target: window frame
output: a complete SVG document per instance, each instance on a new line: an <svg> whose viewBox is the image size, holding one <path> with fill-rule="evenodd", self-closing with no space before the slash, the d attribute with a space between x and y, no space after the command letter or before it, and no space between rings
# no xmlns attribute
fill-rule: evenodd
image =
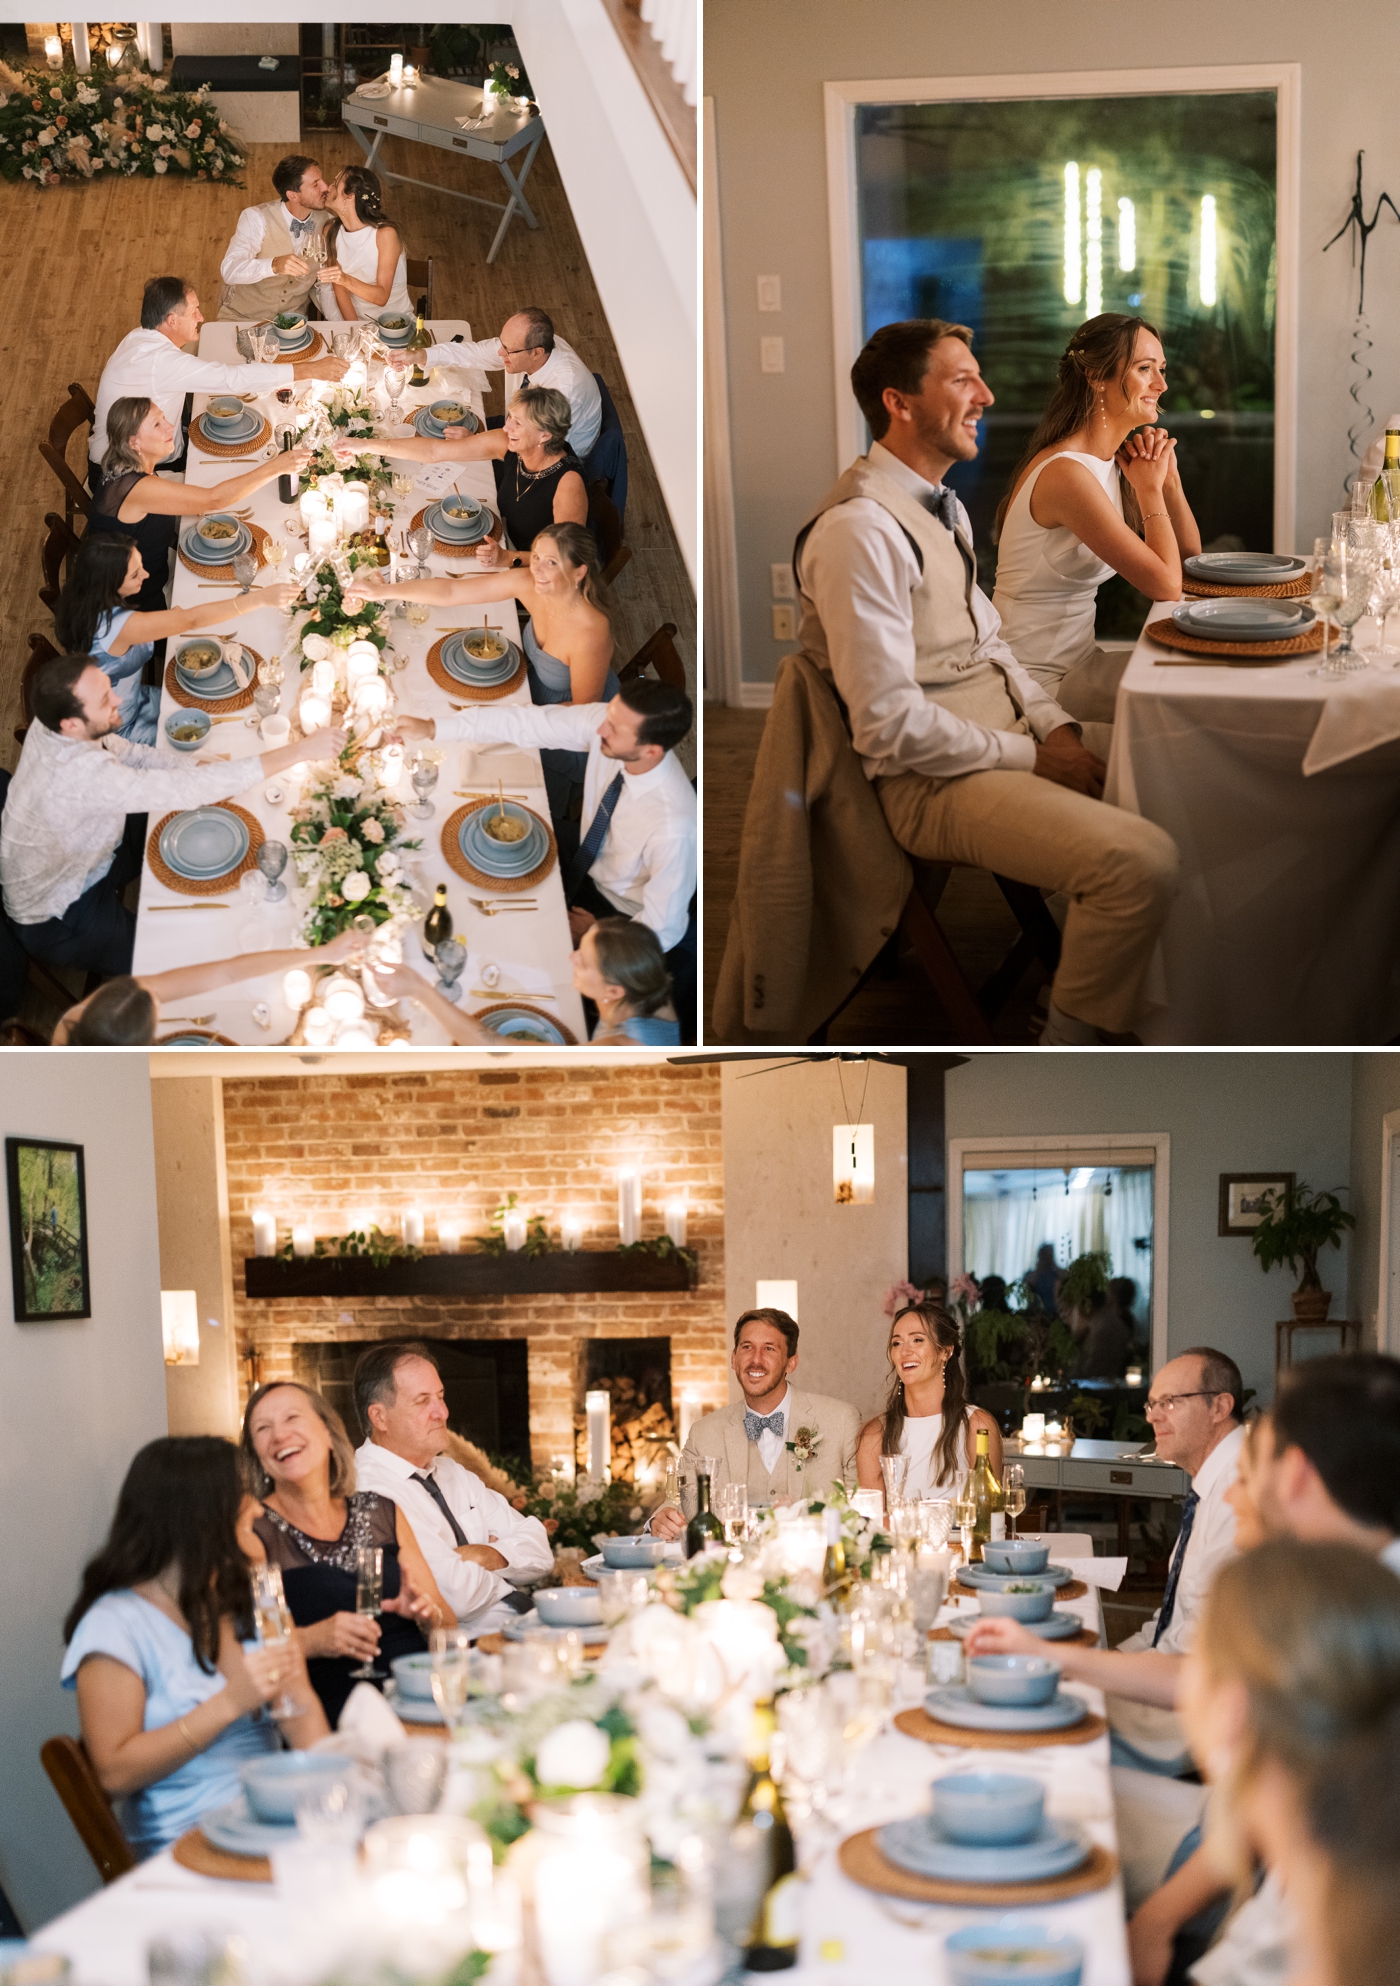
<svg viewBox="0 0 1400 1986"><path fill-rule="evenodd" d="M860 260L855 113L863 107L896 104L1069 97L1210 94L1272 90L1276 92L1276 259L1273 541L1276 552L1295 551L1298 424L1299 254L1301 132L1301 65L1294 62L1191 68L1077 71L1036 74L830 81L824 84L837 455L835 475L867 449L868 431L850 389L850 369L862 346Z"/></svg>

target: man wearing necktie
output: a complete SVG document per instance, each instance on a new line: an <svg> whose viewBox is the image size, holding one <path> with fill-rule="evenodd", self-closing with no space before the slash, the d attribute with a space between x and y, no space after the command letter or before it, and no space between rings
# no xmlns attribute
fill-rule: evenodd
<svg viewBox="0 0 1400 1986"><path fill-rule="evenodd" d="M325 222L327 185L318 164L308 157L293 155L281 160L272 173L277 200L243 210L220 269L223 283L218 314L219 320L253 322L269 319L280 312L310 312L318 271L303 252Z"/></svg>
<svg viewBox="0 0 1400 1986"><path fill-rule="evenodd" d="M832 1482L856 1483L855 1448L861 1421L854 1405L833 1397L801 1391L789 1383L797 1367L798 1324L786 1313L772 1307L748 1311L736 1322L731 1365L741 1389L741 1399L697 1421L691 1429L679 1463L683 1509L664 1508L653 1515L649 1529L661 1538L679 1538L697 1503L696 1477L701 1471L710 1474L712 1503L722 1485L738 1482L747 1488L749 1509L827 1495Z"/></svg>
<svg viewBox="0 0 1400 1986"><path fill-rule="evenodd" d="M967 514L944 478L956 463L976 459L980 418L993 400L971 351L972 331L934 319L888 324L872 336L851 370L853 390L873 437L869 452L846 469L798 535L794 553L804 654L833 681L846 711L852 741L896 843L917 859L982 867L1069 899L1044 1042L1085 1045L1129 1033L1137 1022L1147 970L1176 888L1177 852L1169 836L1151 822L1103 803L1105 765L1083 744L1078 726L1020 666L1000 636L998 616L980 588Z"/></svg>
<svg viewBox="0 0 1400 1986"><path fill-rule="evenodd" d="M357 1361L353 1381L356 1409L367 1438L356 1453L357 1487L376 1490L403 1510L442 1593L462 1624L477 1635L501 1627L532 1604L507 1575L543 1576L553 1570L553 1553L542 1523L517 1511L506 1499L446 1453L450 1440L443 1386L432 1349L424 1343L383 1343L370 1346Z"/></svg>

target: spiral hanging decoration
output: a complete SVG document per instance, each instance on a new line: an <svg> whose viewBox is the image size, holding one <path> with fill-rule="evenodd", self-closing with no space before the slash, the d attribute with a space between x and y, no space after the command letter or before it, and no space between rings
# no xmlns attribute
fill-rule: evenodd
<svg viewBox="0 0 1400 1986"><path fill-rule="evenodd" d="M1365 452L1367 439L1375 423L1374 412L1368 401L1363 401L1362 396L1368 390L1373 374L1367 358L1374 345L1369 330L1369 319L1359 312L1354 323L1351 340L1351 354L1353 377L1349 392L1357 411L1348 432L1349 452L1358 465ZM1344 481L1344 488L1350 496L1356 477L1356 471L1351 471Z"/></svg>
<svg viewBox="0 0 1400 1986"><path fill-rule="evenodd" d="M1374 425L1374 411L1363 399L1373 375L1367 356L1373 348L1364 301L1367 249L1370 236L1378 225L1383 207L1388 207L1396 220L1400 222L1400 209L1385 191L1378 197L1371 220L1366 219L1363 194L1363 169L1364 151L1358 151L1356 158L1356 179L1347 219L1324 247L1324 253L1344 235L1352 234L1353 266L1359 266L1358 308L1352 335L1353 380L1349 392L1357 412L1348 434L1350 455L1359 462L1364 452L1365 440ZM1344 487L1349 493L1356 476L1354 471L1345 479Z"/></svg>

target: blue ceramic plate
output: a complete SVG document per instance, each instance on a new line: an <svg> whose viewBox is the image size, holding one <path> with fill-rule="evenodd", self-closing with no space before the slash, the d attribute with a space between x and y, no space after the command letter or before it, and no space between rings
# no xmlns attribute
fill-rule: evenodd
<svg viewBox="0 0 1400 1986"><path fill-rule="evenodd" d="M303 350L312 342L314 335L311 325L306 322L300 334L285 333L279 328L274 327L281 355L283 358Z"/></svg>
<svg viewBox="0 0 1400 1986"><path fill-rule="evenodd" d="M506 642L506 654L494 660L478 659L466 652L463 635L455 634L444 639L441 653L444 669L459 681L474 687L489 687L508 680L519 666L519 652L512 643Z"/></svg>
<svg viewBox="0 0 1400 1986"><path fill-rule="evenodd" d="M528 1634L541 1634L558 1640L570 1632L577 1633L588 1644L607 1643L610 1631L607 1627L600 1625L570 1629L545 1626L535 1609L518 1616L501 1630L505 1639L521 1642ZM494 1016L485 1023L490 1026Z"/></svg>
<svg viewBox="0 0 1400 1986"><path fill-rule="evenodd" d="M447 424L462 427L472 434L479 430L480 424L477 416L470 408L466 408L461 419L450 423L436 421L427 407L421 407L414 413L413 426L422 438L444 439Z"/></svg>
<svg viewBox="0 0 1400 1986"><path fill-rule="evenodd" d="M548 1017L531 1009L502 1006L497 1011L475 1017L485 1026L505 1039L528 1039L532 1044L542 1041L548 1045L566 1045L563 1035ZM588 1630L590 1638L602 1632L598 1630ZM504 1631L508 1636L512 1634L512 1629L508 1627ZM565 1630L548 1630L553 1633Z"/></svg>
<svg viewBox="0 0 1400 1986"><path fill-rule="evenodd" d="M203 539L193 526L185 535L181 546L188 557L200 564L211 565L231 564L233 559L249 549L253 541L247 526L240 523L237 536L230 540L210 542Z"/></svg>
<svg viewBox="0 0 1400 1986"><path fill-rule="evenodd" d="M227 662L221 662L219 668L207 677L194 678L187 675L177 661L175 673L178 684L188 692L203 699L221 700L237 693L239 687Z"/></svg>
<svg viewBox="0 0 1400 1986"><path fill-rule="evenodd" d="M1186 559L1183 563L1186 574L1199 581L1223 585L1282 583L1301 575L1306 568L1306 561L1295 556L1225 552L1202 554Z"/></svg>
<svg viewBox="0 0 1400 1986"><path fill-rule="evenodd" d="M487 833L485 823L488 815L493 819L499 808L490 805L475 809L463 822L459 831L459 846L469 862L488 873L504 877L523 875L544 860L548 850L548 835L542 823L527 809L515 802L505 801L506 818L524 824L528 831L522 839L507 843L498 842Z"/></svg>
<svg viewBox="0 0 1400 1986"><path fill-rule="evenodd" d="M956 1577L966 1586L994 1591L1003 1591L1010 1586L1029 1582L1048 1583L1058 1586L1073 1582L1074 1574L1070 1568L1052 1564L1045 1569L1034 1574L1019 1573L1003 1574L992 1572L980 1563L961 1568Z"/></svg>
<svg viewBox="0 0 1400 1986"><path fill-rule="evenodd" d="M227 424L218 422L204 414L199 415L197 424L209 439L222 445L247 441L260 431L263 419L254 409L245 409L237 420Z"/></svg>
<svg viewBox="0 0 1400 1986"><path fill-rule="evenodd" d="M440 541L465 548L475 544L489 535L492 519L490 511L483 505L478 516L470 522L460 521L444 515L442 504L438 502L428 505L423 521Z"/></svg>
<svg viewBox="0 0 1400 1986"><path fill-rule="evenodd" d="M1194 601L1177 606L1172 613L1174 624L1184 632L1204 639L1234 641L1263 641L1289 638L1304 631L1316 621L1315 611L1305 601L1264 599L1247 600L1219 598Z"/></svg>
<svg viewBox="0 0 1400 1986"><path fill-rule="evenodd" d="M1088 1859L1092 1845L1083 1830L1072 1823L1045 1818L1038 1832L1027 1841L999 1846L959 1843L943 1833L929 1816L891 1822L879 1830L879 1848L890 1862L915 1874L941 1880L999 1883L1039 1881L1070 1872Z"/></svg>
<svg viewBox="0 0 1400 1986"><path fill-rule="evenodd" d="M1022 1623L1031 1633L1048 1640L1069 1639L1086 1625L1075 1614L1058 1609L1043 1621ZM978 1625L990 1616L961 1617L949 1623L950 1630L956 1638L962 1639L974 1625Z"/></svg>
<svg viewBox="0 0 1400 1986"><path fill-rule="evenodd" d="M191 880L212 880L227 874L242 861L249 847L249 832L245 823L228 809L216 807L194 809L178 814L167 824L160 837L160 853L167 865L176 873Z"/></svg>
<svg viewBox="0 0 1400 1986"><path fill-rule="evenodd" d="M398 349L406 347L414 332L415 321L412 313L390 311L376 320L380 335L387 346Z"/></svg>
<svg viewBox="0 0 1400 1986"><path fill-rule="evenodd" d="M1088 1713L1084 1701L1061 1690L1046 1704L1035 1706L993 1706L979 1702L964 1684L934 1688L925 1696L925 1706L930 1716L949 1724L969 1729L1036 1732L1069 1728L1083 1721Z"/></svg>
<svg viewBox="0 0 1400 1986"><path fill-rule="evenodd" d="M207 1840L216 1847L238 1854L252 1856L269 1855L297 1841L296 1824L276 1824L262 1822L254 1818L246 1795L241 1795L235 1801L201 1816L197 1825Z"/></svg>

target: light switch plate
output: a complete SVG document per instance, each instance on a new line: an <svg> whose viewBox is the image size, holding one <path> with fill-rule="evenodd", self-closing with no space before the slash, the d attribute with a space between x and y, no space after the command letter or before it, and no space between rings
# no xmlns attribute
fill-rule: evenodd
<svg viewBox="0 0 1400 1986"><path fill-rule="evenodd" d="M797 596L793 566L789 563L774 563L770 565L771 597L775 600L795 600Z"/></svg>
<svg viewBox="0 0 1400 1986"><path fill-rule="evenodd" d="M796 640L796 620L795 609L790 605L775 605L771 609L772 617L773 639L780 641Z"/></svg>
<svg viewBox="0 0 1400 1986"><path fill-rule="evenodd" d="M761 371L770 374L779 374L785 372L784 340L780 337L765 337L760 340Z"/></svg>
<svg viewBox="0 0 1400 1986"><path fill-rule="evenodd" d="M759 312L781 312L781 279L779 275L760 275L757 279L758 307Z"/></svg>

